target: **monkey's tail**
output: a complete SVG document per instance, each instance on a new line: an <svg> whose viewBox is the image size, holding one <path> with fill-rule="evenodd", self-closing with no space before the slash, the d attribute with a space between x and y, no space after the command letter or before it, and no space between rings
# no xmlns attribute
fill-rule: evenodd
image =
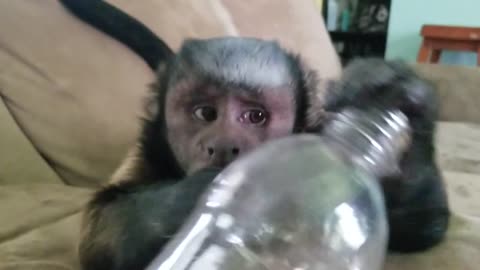
<svg viewBox="0 0 480 270"><path fill-rule="evenodd" d="M173 52L165 42L158 37L153 32L140 22L126 13L102 0L60 0L63 6L81 20L89 24L95 28L107 34L128 47L142 58L149 65L151 69L155 70L161 62L173 55Z"/></svg>

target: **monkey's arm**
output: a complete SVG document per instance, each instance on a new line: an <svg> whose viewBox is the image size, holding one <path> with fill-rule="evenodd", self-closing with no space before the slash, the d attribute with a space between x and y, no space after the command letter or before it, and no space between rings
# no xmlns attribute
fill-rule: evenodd
<svg viewBox="0 0 480 270"><path fill-rule="evenodd" d="M435 160L434 138L437 109L436 97L432 85L418 77L408 66L398 62L386 62L380 59L358 60L347 66L341 79L332 90L327 98L326 111L338 111L347 106L351 106L362 109L373 107L394 108L400 109L408 117L413 130L411 146L404 154L400 164L401 172L397 175L393 175L381 180L386 200L390 229L389 247L393 250L406 252L423 250L433 246L442 240L448 227L449 213L448 201L443 181Z"/></svg>
<svg viewBox="0 0 480 270"><path fill-rule="evenodd" d="M80 246L80 259L83 269L93 270L108 269L117 270L144 269L177 231L194 208L197 201L217 174L217 170L205 170L177 182L139 185L132 181L124 181L116 185L112 185L98 192L88 205L86 213Z"/></svg>

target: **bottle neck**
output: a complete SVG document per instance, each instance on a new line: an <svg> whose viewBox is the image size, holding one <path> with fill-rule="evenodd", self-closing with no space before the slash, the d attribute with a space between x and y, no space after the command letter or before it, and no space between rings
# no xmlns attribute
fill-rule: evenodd
<svg viewBox="0 0 480 270"><path fill-rule="evenodd" d="M408 119L400 110L362 110L350 108L335 115L332 120L328 123L324 130L325 139L335 148L345 155L352 162L377 177L382 177L392 175L399 171L399 163L401 156L410 144L411 136L411 131Z"/></svg>

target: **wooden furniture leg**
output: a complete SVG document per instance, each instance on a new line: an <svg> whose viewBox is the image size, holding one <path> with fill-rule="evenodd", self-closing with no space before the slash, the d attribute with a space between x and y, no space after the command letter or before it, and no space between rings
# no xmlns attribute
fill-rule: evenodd
<svg viewBox="0 0 480 270"><path fill-rule="evenodd" d="M428 62L430 55L430 51L428 47L425 45L427 45L425 39L422 43L422 44L417 57L417 62L421 63L425 63Z"/></svg>
<svg viewBox="0 0 480 270"><path fill-rule="evenodd" d="M432 51L432 53L430 61L432 63L439 63L440 58L441 56L441 52L443 51L436 49Z"/></svg>

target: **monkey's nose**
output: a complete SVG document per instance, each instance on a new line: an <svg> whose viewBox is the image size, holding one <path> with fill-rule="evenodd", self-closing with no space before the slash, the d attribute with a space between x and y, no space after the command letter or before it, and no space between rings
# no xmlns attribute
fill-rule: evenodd
<svg viewBox="0 0 480 270"><path fill-rule="evenodd" d="M208 156L213 157L221 155L225 155L227 158L228 160L228 157L235 158L240 153L240 149L237 147L233 147L219 148L215 149L215 147L207 147Z"/></svg>
<svg viewBox="0 0 480 270"><path fill-rule="evenodd" d="M221 145L214 145L206 147L204 150L210 166L220 167L222 168L226 166L238 157L241 152L240 147L234 145L228 144L230 145L219 144Z"/></svg>

